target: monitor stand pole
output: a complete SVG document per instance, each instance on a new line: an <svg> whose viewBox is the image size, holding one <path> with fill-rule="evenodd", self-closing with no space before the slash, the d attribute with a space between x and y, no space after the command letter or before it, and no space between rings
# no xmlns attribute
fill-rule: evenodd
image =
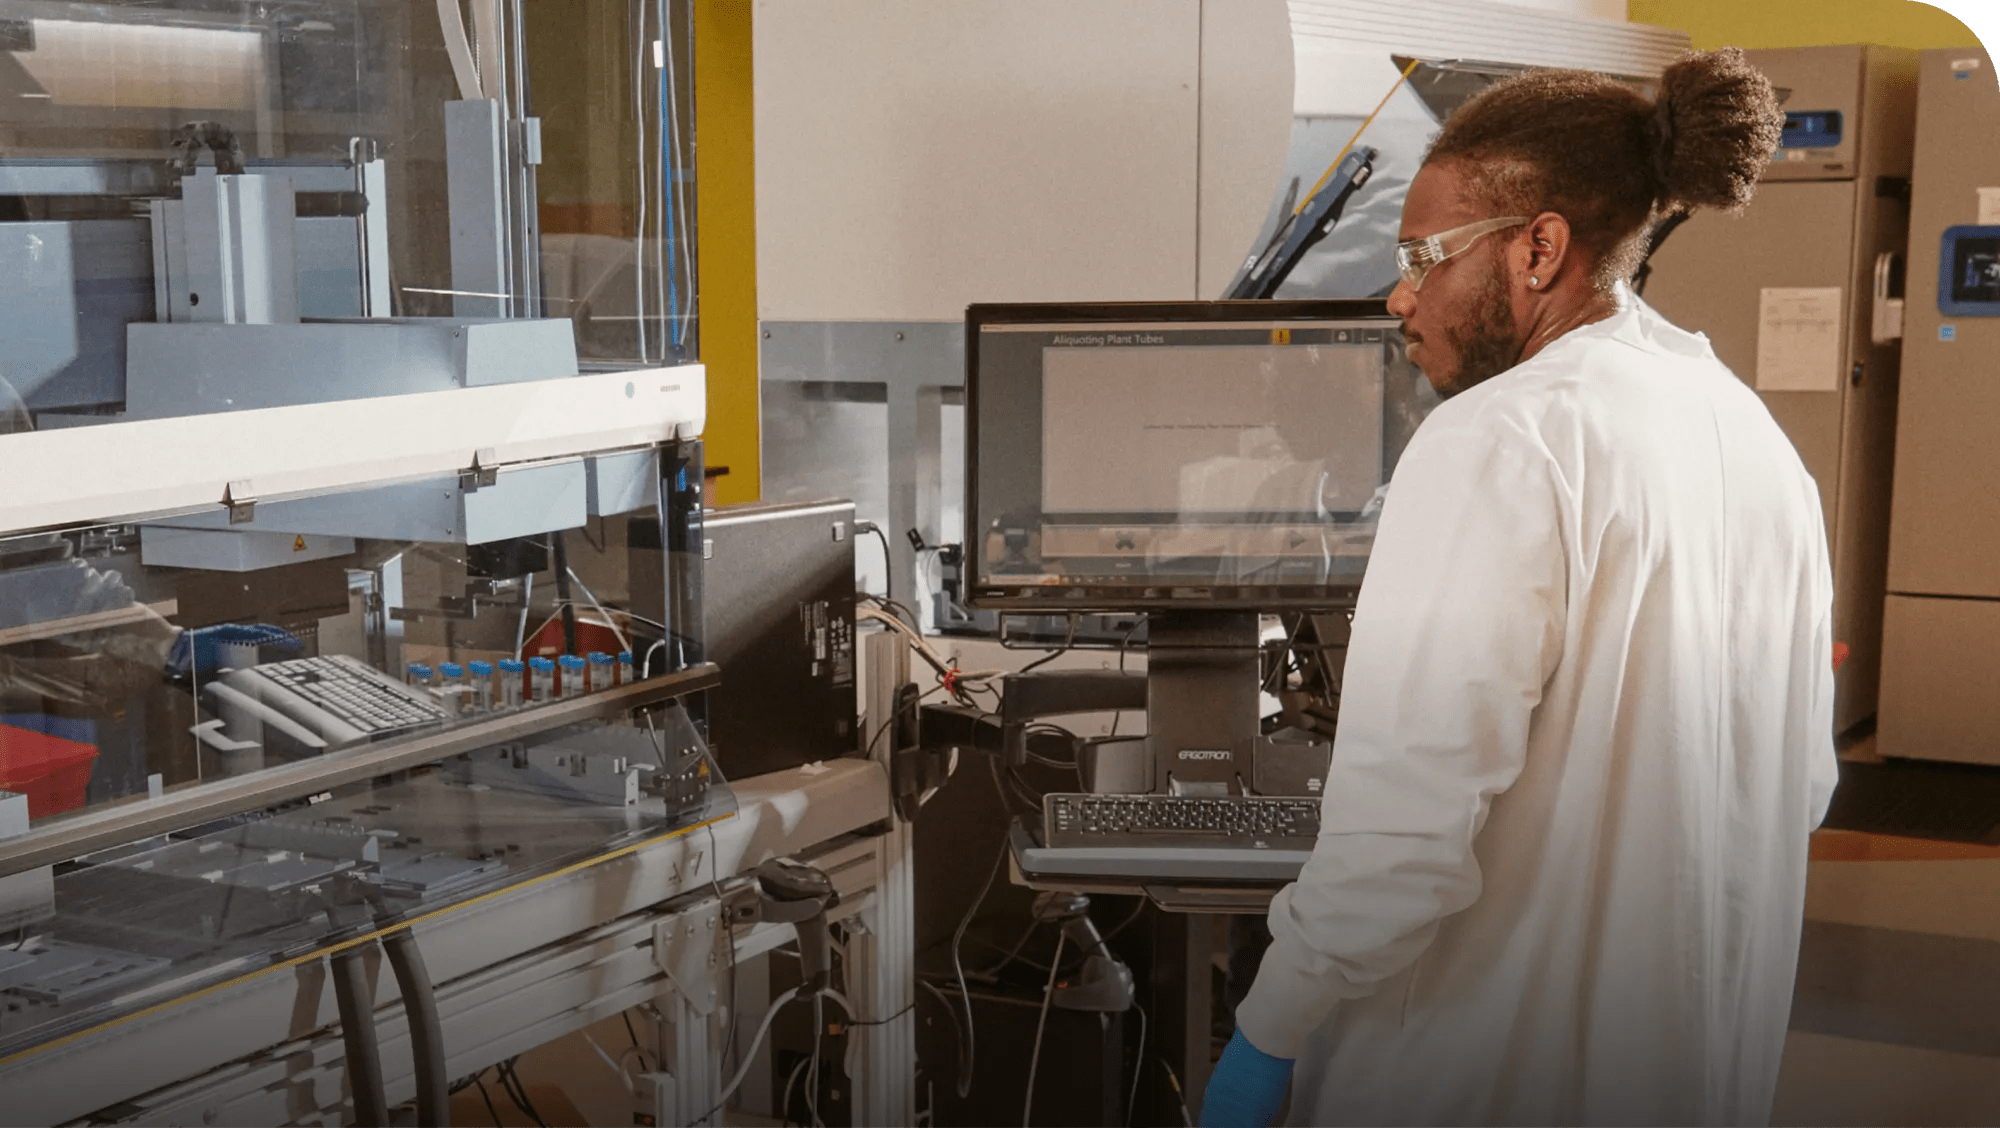
<svg viewBox="0 0 2000 1128"><path fill-rule="evenodd" d="M1254 611L1191 611L1158 612L1148 615L1147 684L1148 753L1152 761L1152 787L1157 793L1193 795L1243 794L1251 790L1260 723L1259 698L1260 681L1258 617Z"/></svg>

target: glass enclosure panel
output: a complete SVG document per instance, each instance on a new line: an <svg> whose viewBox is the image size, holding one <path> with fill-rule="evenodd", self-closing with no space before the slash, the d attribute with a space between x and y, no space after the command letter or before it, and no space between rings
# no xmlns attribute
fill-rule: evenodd
<svg viewBox="0 0 2000 1128"><path fill-rule="evenodd" d="M668 561L658 517L659 455L650 449L508 467L493 484L468 491L454 478L262 504L248 523L231 525L226 511L0 539L0 786L29 796L34 820L343 751L612 687L681 667L693 657L693 632L675 634Z"/></svg>
<svg viewBox="0 0 2000 1128"><path fill-rule="evenodd" d="M678 705L633 724L605 724L556 730L517 744L330 791L314 797L84 857L62 867L0 880L0 1056L226 981L258 972L347 938L377 931L631 844L687 831L734 814L735 798ZM615 792L636 776L646 778L622 801ZM580 762L591 770L573 776L568 765Z"/></svg>
<svg viewBox="0 0 2000 1128"><path fill-rule="evenodd" d="M372 928L379 928L624 844L728 815L734 805L701 735L699 698L580 724L559 714L576 699L660 677L699 658L699 633L669 626L691 622L692 535L662 513L684 512L700 467L687 448L618 451L504 468L492 483L421 482L258 505L252 521L231 526L224 512L0 539L0 792L36 831L191 796L224 781L272 788L193 826L0 879L0 1054ZM366 759L501 721L506 733L436 762L368 774L365 782L313 792L277 778L304 763Z"/></svg>
<svg viewBox="0 0 2000 1128"><path fill-rule="evenodd" d="M527 4L524 14L534 111L542 121L544 157L539 173L541 241L549 317L569 317L576 325L578 352L586 361L641 360L664 364L689 363L700 357L695 292L695 225L692 0L578 0L562 4Z"/></svg>
<svg viewBox="0 0 2000 1128"><path fill-rule="evenodd" d="M280 5L207 0L137 3L0 0L0 259L24 266L0 281L0 432L19 429L22 408L41 426L237 409L221 390L192 387L166 357L209 352L205 341L126 338L131 323L240 321L276 329L258 356L243 362L241 343L213 364L255 363L260 375L325 350L326 333L291 333L299 319L494 317L554 318L575 327L558 363L684 363L696 359L691 13L688 3L496 4L492 28L475 15L447 32L436 5L390 0L294 0ZM396 334L376 334L341 358L274 381L282 402L385 394L384 349L421 349ZM217 229L193 186L235 172L263 181L272 198ZM205 259L233 256L289 278L276 298L254 268L233 283L249 291L249 305L220 278L199 286ZM480 163L479 133L450 107L472 97L495 101L497 162ZM499 376L442 372L461 384L546 377L541 368Z"/></svg>

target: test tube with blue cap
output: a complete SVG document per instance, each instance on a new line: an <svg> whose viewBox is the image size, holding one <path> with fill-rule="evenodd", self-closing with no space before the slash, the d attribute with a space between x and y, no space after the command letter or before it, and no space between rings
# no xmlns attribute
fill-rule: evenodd
<svg viewBox="0 0 2000 1128"><path fill-rule="evenodd" d="M586 690L587 663L584 658L571 654L564 654L557 660L560 672L557 695L562 698L582 697Z"/></svg>
<svg viewBox="0 0 2000 1128"><path fill-rule="evenodd" d="M525 698L526 664L518 659L501 659L498 665L498 692L497 701L500 707L510 709L520 706Z"/></svg>
<svg viewBox="0 0 2000 1128"><path fill-rule="evenodd" d="M415 687L427 688L434 683L434 671L428 664L420 663L409 663L406 669L406 682Z"/></svg>
<svg viewBox="0 0 2000 1128"><path fill-rule="evenodd" d="M495 703L494 670L493 664L482 660L473 660L467 664L473 709L483 712L491 710Z"/></svg>
<svg viewBox="0 0 2000 1128"><path fill-rule="evenodd" d="M449 713L456 714L464 711L467 692L464 677L464 668L457 663L446 661L437 666L439 698Z"/></svg>
<svg viewBox="0 0 2000 1128"><path fill-rule="evenodd" d="M635 680L634 676L633 655L631 651L622 651L617 656L613 676L613 685L630 683Z"/></svg>
<svg viewBox="0 0 2000 1128"><path fill-rule="evenodd" d="M604 691L617 684L615 672L616 664L612 656L605 652L593 651L588 656L589 666L586 690L592 692Z"/></svg>
<svg viewBox="0 0 2000 1128"><path fill-rule="evenodd" d="M554 662L545 657L537 656L529 659L528 664L529 670L530 700L537 703L553 700L556 667Z"/></svg>

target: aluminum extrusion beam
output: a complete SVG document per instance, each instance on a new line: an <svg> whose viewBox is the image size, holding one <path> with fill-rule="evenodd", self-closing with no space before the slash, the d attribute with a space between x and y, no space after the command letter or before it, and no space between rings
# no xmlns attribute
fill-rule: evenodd
<svg viewBox="0 0 2000 1128"><path fill-rule="evenodd" d="M718 668L704 663L687 670L533 708L369 748L308 759L152 799L102 808L50 823L0 843L0 877L66 861L88 853L296 799L402 769L411 768L571 724L620 716L636 708L719 685Z"/></svg>
<svg viewBox="0 0 2000 1128"><path fill-rule="evenodd" d="M697 437L706 419L706 379L702 365L686 365L499 385L12 434L0 446L0 482L33 482L34 489L0 493L0 535L99 521L130 521L214 509L227 499L264 501L323 494L465 471L477 460L482 469Z"/></svg>

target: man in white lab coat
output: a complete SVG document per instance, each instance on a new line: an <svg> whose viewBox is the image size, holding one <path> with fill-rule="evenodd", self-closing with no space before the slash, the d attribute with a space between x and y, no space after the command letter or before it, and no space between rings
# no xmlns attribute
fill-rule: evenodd
<svg viewBox="0 0 2000 1128"><path fill-rule="evenodd" d="M1541 71L1489 89L1448 120L1407 197L1394 296L1414 360L1448 399L1424 422L1396 469L1354 623L1320 841L1300 878L1272 901L1271 944L1204 1099L1203 1124L1269 1123L1290 1086L1292 1123L1734 1124L1768 1120L1789 1013L1811 833L1833 790L1831 572L1815 484L1757 396L1716 360L1705 339L1667 324L1625 286L1658 222L1678 209L1743 206L1776 144L1780 122L1768 83L1733 51L1688 57L1665 73L1657 103L1592 74Z"/></svg>

